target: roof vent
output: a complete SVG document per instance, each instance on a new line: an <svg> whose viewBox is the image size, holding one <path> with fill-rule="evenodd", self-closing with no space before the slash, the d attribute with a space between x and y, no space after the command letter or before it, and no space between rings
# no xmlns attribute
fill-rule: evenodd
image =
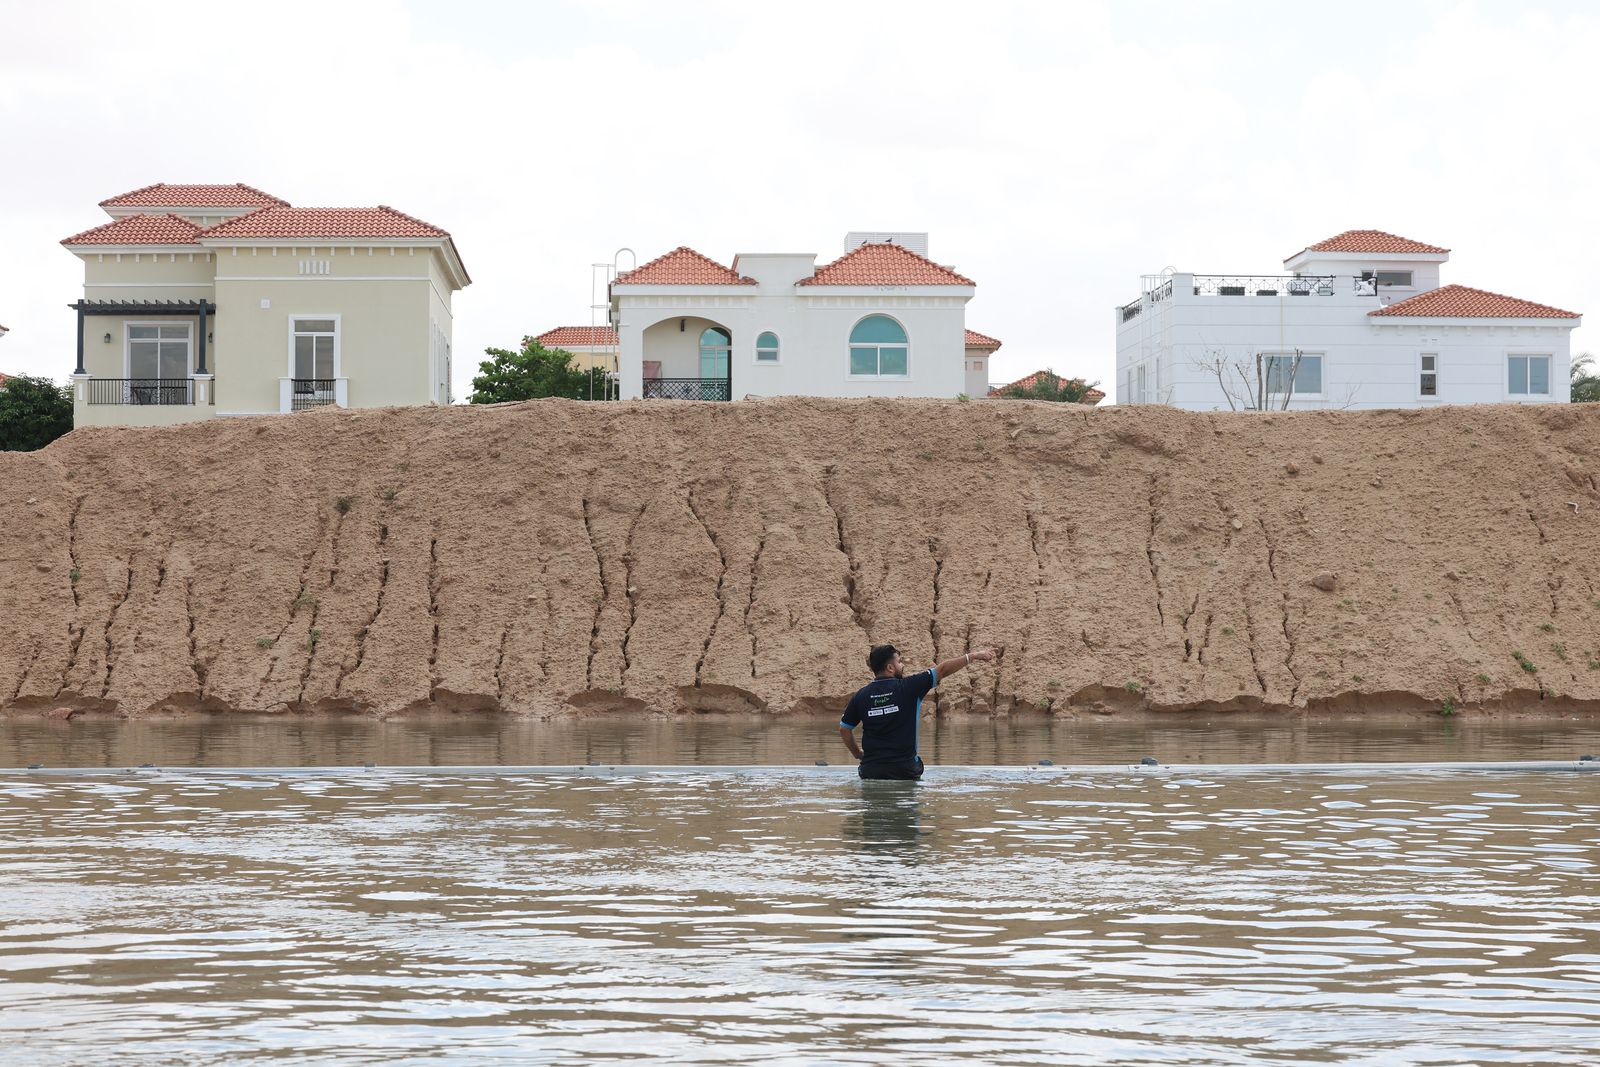
<svg viewBox="0 0 1600 1067"><path fill-rule="evenodd" d="M895 244L906 248L925 258L928 258L928 232L888 231L853 231L846 234L843 252L848 253L865 244Z"/></svg>

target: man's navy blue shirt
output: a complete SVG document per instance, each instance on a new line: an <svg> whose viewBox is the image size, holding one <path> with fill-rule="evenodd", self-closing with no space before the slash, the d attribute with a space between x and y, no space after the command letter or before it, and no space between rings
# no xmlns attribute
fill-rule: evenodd
<svg viewBox="0 0 1600 1067"><path fill-rule="evenodd" d="M886 677L876 678L852 697L839 723L849 730L863 724L862 746L863 754L862 765L908 762L917 756L917 735L920 701L937 683L937 672L935 668L904 678Z"/></svg>

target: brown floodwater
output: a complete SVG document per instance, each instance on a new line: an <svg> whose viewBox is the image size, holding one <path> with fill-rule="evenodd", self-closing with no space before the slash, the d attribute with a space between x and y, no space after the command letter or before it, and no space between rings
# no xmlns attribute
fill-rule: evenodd
<svg viewBox="0 0 1600 1067"><path fill-rule="evenodd" d="M242 766L520 766L598 764L649 765L759 765L849 761L833 720L782 718L593 718L545 721L478 715L393 718L219 714L127 719L96 715L58 723L36 715L0 717L0 767L135 767L148 762L165 767ZM1177 715L1143 719L1100 718L926 719L920 727L920 748L929 765L1025 765L1048 759L1059 765L1136 763L1148 755L1163 763L1218 764L1566 760L1600 752L1600 719L1414 715L1346 717Z"/></svg>
<svg viewBox="0 0 1600 1067"><path fill-rule="evenodd" d="M590 1063L1339 1064L1593 1063L1600 1033L1600 773L1261 768L1225 771L940 767L922 783L858 782L848 768L615 770L573 772L154 770L0 774L0 1060L33 1065L292 1062L314 1064ZM242 742L210 757L334 762L440 753L385 724L330 750L322 740ZM709 750L774 762L775 742L743 738ZM133 760L133 734L101 737L103 763ZM1036 748L972 741L965 754L1032 756ZM691 742L631 737L654 760ZM1322 752L1313 742L1280 740L1266 754Z"/></svg>

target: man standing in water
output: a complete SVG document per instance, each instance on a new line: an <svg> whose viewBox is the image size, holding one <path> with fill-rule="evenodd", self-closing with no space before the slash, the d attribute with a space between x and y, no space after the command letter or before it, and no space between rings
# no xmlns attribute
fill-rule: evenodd
<svg viewBox="0 0 1600 1067"><path fill-rule="evenodd" d="M867 660L875 679L852 696L839 724L840 737L860 764L858 773L862 779L888 779L913 780L921 778L924 768L916 749L921 699L943 679L974 662L986 662L995 659L995 652L985 649L946 660L929 670L906 678L900 655L893 645L873 646ZM853 728L864 723L862 744L858 747Z"/></svg>

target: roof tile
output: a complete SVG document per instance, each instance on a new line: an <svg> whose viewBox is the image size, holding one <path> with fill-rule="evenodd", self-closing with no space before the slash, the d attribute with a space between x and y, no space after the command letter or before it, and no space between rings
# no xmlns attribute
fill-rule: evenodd
<svg viewBox="0 0 1600 1067"><path fill-rule="evenodd" d="M687 246L680 246L672 251L629 271L618 275L613 281L613 285L756 285L755 280L737 273Z"/></svg>
<svg viewBox="0 0 1600 1067"><path fill-rule="evenodd" d="M1003 343L997 339L970 329L965 329L965 347L972 348L986 348L996 351Z"/></svg>
<svg viewBox="0 0 1600 1067"><path fill-rule="evenodd" d="M975 282L900 245L888 243L868 243L860 246L836 260L817 269L812 276L798 281L796 285L887 286L945 285L974 286Z"/></svg>
<svg viewBox="0 0 1600 1067"><path fill-rule="evenodd" d="M1011 389L1030 389L1042 376L1055 373L1046 369L1035 372L1016 381L989 389L987 396L996 398ZM1106 395L1104 391L1091 387L1084 395L1079 403L1092 406L1104 399ZM1063 380L1073 380L1082 381L1082 379L1068 379L1064 376L1056 375Z"/></svg>
<svg viewBox="0 0 1600 1067"><path fill-rule="evenodd" d="M197 244L196 235L203 232L201 228L188 220L174 214L134 214L90 229L64 239L61 243L65 245L122 245L145 244L166 245Z"/></svg>
<svg viewBox="0 0 1600 1067"><path fill-rule="evenodd" d="M1389 317L1465 318L1580 318L1580 314L1484 290L1450 284L1370 312L1368 316Z"/></svg>
<svg viewBox="0 0 1600 1067"><path fill-rule="evenodd" d="M569 346L614 346L619 342L615 329L609 326L565 326L555 328L530 339L547 348L565 348Z"/></svg>
<svg viewBox="0 0 1600 1067"><path fill-rule="evenodd" d="M1307 247L1301 251L1347 253L1390 254L1448 254L1449 249L1416 241L1380 230L1349 230Z"/></svg>
<svg viewBox="0 0 1600 1067"><path fill-rule="evenodd" d="M449 238L447 231L384 205L375 207L353 208L299 208L284 206L267 207L223 222L204 231L202 236L207 239L251 238L256 239L361 239Z"/></svg>
<svg viewBox="0 0 1600 1067"><path fill-rule="evenodd" d="M288 206L288 202L243 183L221 184L180 184L157 183L127 192L100 202L101 207L137 206L142 207L245 207Z"/></svg>

